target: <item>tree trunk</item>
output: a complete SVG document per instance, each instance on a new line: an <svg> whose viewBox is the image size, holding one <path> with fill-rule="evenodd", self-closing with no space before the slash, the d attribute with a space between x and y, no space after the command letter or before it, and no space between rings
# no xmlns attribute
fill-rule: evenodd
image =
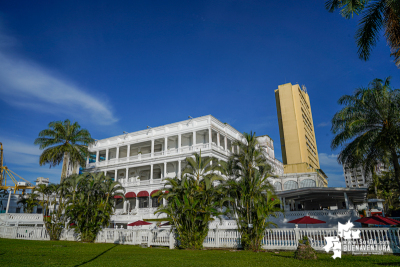
<svg viewBox="0 0 400 267"><path fill-rule="evenodd" d="M391 150L391 152L392 162L394 167L395 173L395 178L397 182L399 187L400 187L400 166L397 155L396 151L393 147Z"/></svg>
<svg viewBox="0 0 400 267"><path fill-rule="evenodd" d="M62 183L64 179L65 178L66 178L68 163L69 159L68 154L67 152L64 152L63 160L62 171L61 175L61 179L60 183Z"/></svg>

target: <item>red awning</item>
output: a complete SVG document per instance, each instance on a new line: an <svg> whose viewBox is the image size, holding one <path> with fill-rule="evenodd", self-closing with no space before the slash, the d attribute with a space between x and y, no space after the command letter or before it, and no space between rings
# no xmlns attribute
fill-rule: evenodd
<svg viewBox="0 0 400 267"><path fill-rule="evenodd" d="M140 191L137 195L137 197L148 197L149 195L150 194L146 191Z"/></svg>
<svg viewBox="0 0 400 267"><path fill-rule="evenodd" d="M164 191L165 194L168 194L170 192L168 191Z"/></svg>
<svg viewBox="0 0 400 267"><path fill-rule="evenodd" d="M115 199L122 199L123 197L119 195L115 195L114 198Z"/></svg>
<svg viewBox="0 0 400 267"><path fill-rule="evenodd" d="M150 193L150 197L151 196L157 192L161 190L154 190Z"/></svg>
<svg viewBox="0 0 400 267"><path fill-rule="evenodd" d="M136 194L133 192L129 192L125 194L125 198L136 198Z"/></svg>
<svg viewBox="0 0 400 267"><path fill-rule="evenodd" d="M301 224L318 224L327 223L324 221L312 218L309 216L304 216L304 217L293 220L288 222L288 223Z"/></svg>
<svg viewBox="0 0 400 267"><path fill-rule="evenodd" d="M139 221L134 222L127 225L128 226L140 226L144 225L148 225L152 224L144 221L139 220Z"/></svg>
<svg viewBox="0 0 400 267"><path fill-rule="evenodd" d="M354 222L359 222L365 224L383 225L396 225L399 223L394 222L393 219L390 219L383 217L375 215L370 217L365 217L357 220Z"/></svg>

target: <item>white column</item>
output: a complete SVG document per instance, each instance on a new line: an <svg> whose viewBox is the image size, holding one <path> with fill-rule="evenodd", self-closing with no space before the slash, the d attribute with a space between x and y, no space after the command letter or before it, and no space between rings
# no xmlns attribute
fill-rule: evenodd
<svg viewBox="0 0 400 267"><path fill-rule="evenodd" d="M107 174L107 171L104 171L104 176L108 175Z"/></svg>
<svg viewBox="0 0 400 267"><path fill-rule="evenodd" d="M99 156L99 151L96 151L96 163L99 162L100 157Z"/></svg>
<svg viewBox="0 0 400 267"><path fill-rule="evenodd" d="M86 163L86 167L88 167L89 163L90 156L90 152L89 151L87 156Z"/></svg>
<svg viewBox="0 0 400 267"><path fill-rule="evenodd" d="M219 149L220 145L220 134L221 133L217 132L217 146Z"/></svg>
<svg viewBox="0 0 400 267"><path fill-rule="evenodd" d="M196 144L196 131L194 131L193 134L193 139L192 146L194 147Z"/></svg>
<svg viewBox="0 0 400 267"><path fill-rule="evenodd" d="M225 134L224 143L224 148L226 152L227 149L227 137Z"/></svg>
<svg viewBox="0 0 400 267"><path fill-rule="evenodd" d="M168 145L167 147L168 143L168 137L165 137L164 151L167 151L168 149Z"/></svg>
<svg viewBox="0 0 400 267"><path fill-rule="evenodd" d="M154 139L152 139L151 142L151 157L154 157Z"/></svg>
<svg viewBox="0 0 400 267"><path fill-rule="evenodd" d="M106 159L104 160L108 161L109 157L109 150L107 147L106 152Z"/></svg>
<svg viewBox="0 0 400 267"><path fill-rule="evenodd" d="M178 153L180 153L181 145L181 134L178 134Z"/></svg>
<svg viewBox="0 0 400 267"><path fill-rule="evenodd" d="M6 209L6 214L8 214L10 202L12 190L12 188L7 189L9 190L9 195L7 204Z"/></svg>
<svg viewBox="0 0 400 267"><path fill-rule="evenodd" d="M127 209L127 201L125 200L123 204L123 212L125 213Z"/></svg>
<svg viewBox="0 0 400 267"><path fill-rule="evenodd" d="M115 174L114 181L117 182L118 180L118 175L117 177L118 171L119 170L115 169Z"/></svg>
<svg viewBox="0 0 400 267"><path fill-rule="evenodd" d="M130 156L130 145L131 144L127 145L127 158L131 157Z"/></svg>
<svg viewBox="0 0 400 267"><path fill-rule="evenodd" d="M128 182L129 174L129 168L126 168L126 182Z"/></svg>
<svg viewBox="0 0 400 267"><path fill-rule="evenodd" d="M153 164L151 164L150 167L150 185L153 181Z"/></svg>
<svg viewBox="0 0 400 267"><path fill-rule="evenodd" d="M178 159L178 177L180 177L181 171L181 161L182 160Z"/></svg>
<svg viewBox="0 0 400 267"><path fill-rule="evenodd" d="M346 205L346 209L349 209L349 200L346 192L344 192L345 203Z"/></svg>
<svg viewBox="0 0 400 267"><path fill-rule="evenodd" d="M120 158L119 157L119 146L117 146L116 151L116 159Z"/></svg>
<svg viewBox="0 0 400 267"><path fill-rule="evenodd" d="M167 162L164 162L164 174L163 179L165 179L167 175Z"/></svg>
<svg viewBox="0 0 400 267"><path fill-rule="evenodd" d="M212 139L212 130L210 126L209 131L209 141L210 147L211 149Z"/></svg>

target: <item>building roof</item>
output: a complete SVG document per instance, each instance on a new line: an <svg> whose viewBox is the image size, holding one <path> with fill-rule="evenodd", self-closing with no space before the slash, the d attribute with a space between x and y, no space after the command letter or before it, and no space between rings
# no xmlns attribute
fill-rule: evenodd
<svg viewBox="0 0 400 267"><path fill-rule="evenodd" d="M367 188L359 188L325 187L311 187L309 188L302 188L291 190L281 191L277 192L277 195L282 198L293 199L297 201L302 201L314 199L318 199L322 201L328 197L331 197L335 199L344 199L344 193L346 193L348 197L353 199L354 202L365 202L367 195Z"/></svg>

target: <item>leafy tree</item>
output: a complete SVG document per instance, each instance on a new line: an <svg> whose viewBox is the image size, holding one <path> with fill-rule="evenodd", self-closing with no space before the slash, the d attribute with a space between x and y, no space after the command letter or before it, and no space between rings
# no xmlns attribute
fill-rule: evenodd
<svg viewBox="0 0 400 267"><path fill-rule="evenodd" d="M357 165L363 165L366 172L372 171L374 166L379 162L385 162L389 159L394 168L395 178L399 186L400 184L400 167L398 159L398 155L400 142L400 97L399 90L390 88L390 78L386 78L385 80L375 79L370 83L368 88L360 88L355 91L353 95L345 95L340 98L338 102L341 105L345 105L340 111L335 114L332 120L332 131L335 136L332 141L331 145L332 149L341 148L338 158L339 163L353 167Z"/></svg>
<svg viewBox="0 0 400 267"><path fill-rule="evenodd" d="M41 196L39 199L39 204L41 205L42 209L42 214L46 216L47 213L48 215L50 198L52 192L48 186L44 184L39 184L33 189L33 193L37 193Z"/></svg>
<svg viewBox="0 0 400 267"><path fill-rule="evenodd" d="M392 167L389 167L389 170L379 175L373 174L372 178L372 182L368 189L369 193L367 197L372 198L384 199L385 201L384 207L385 211L385 214L392 214L400 208L399 204L399 187L394 177L394 172Z"/></svg>
<svg viewBox="0 0 400 267"><path fill-rule="evenodd" d="M39 195L34 193L32 193L27 196L20 196L19 200L18 200L17 204L22 204L24 208L24 213L32 213L35 206L37 206L39 203L38 199Z"/></svg>
<svg viewBox="0 0 400 267"><path fill-rule="evenodd" d="M166 178L165 188L168 192L158 191L159 199L166 199L168 204L164 206L159 207L155 214L166 214L168 219L159 219L170 221L177 233L181 248L198 249L202 248L204 239L207 235L209 222L214 220L213 216L217 216L221 214L220 207L220 201L222 197L222 189L221 184L216 185L218 181L222 183L223 179L214 172L218 165L211 162L217 159L201 157L201 151L200 154L194 153L194 158L188 157L186 160L186 167L182 173L181 178Z"/></svg>
<svg viewBox="0 0 400 267"><path fill-rule="evenodd" d="M379 38L380 31L384 28L384 35L390 48L392 53L391 55L395 58L395 62L398 67L400 66L400 1L396 0L328 0L326 3L326 7L331 13L338 9L341 9L341 15L347 19L352 18L355 13L357 15L362 14L363 16L360 21L358 29L356 33L356 38L358 49L358 54L361 59L368 60L370 56L372 48L375 46Z"/></svg>
<svg viewBox="0 0 400 267"><path fill-rule="evenodd" d="M76 122L72 123L68 119L63 122L61 121L57 121L49 123L49 128L41 131L38 138L37 138L34 143L40 146L40 149L44 149L40 157L39 162L40 166L47 164L51 166L56 166L63 162L62 168L61 181L66 177L68 159L74 163L78 163L82 166L85 166L85 157L88 157L88 145L95 140L91 138L90 133L85 129L81 129L80 125Z"/></svg>
<svg viewBox="0 0 400 267"><path fill-rule="evenodd" d="M46 229L49 235L51 240L59 240L63 229L64 229L67 221L67 217L65 215L66 207L68 203L68 195L67 184L63 183L59 184L52 184L48 186L48 190L50 193L49 202L49 206L52 207L52 210L48 212L48 216L44 218L45 224Z"/></svg>
<svg viewBox="0 0 400 267"><path fill-rule="evenodd" d="M233 144L239 146L239 151L233 155L230 161L223 168L227 177L231 177L225 183L225 191L232 211L235 217L238 227L238 229L241 234L242 246L246 249L250 249L256 251L260 249L262 240L266 229L276 225L269 221L270 216L275 217L278 215L275 213L281 210L276 206L280 203L276 195L272 186L267 179L270 175L271 167L267 162L262 150L259 145L255 133L244 133L244 141L238 141ZM230 165L230 168L225 167Z"/></svg>
<svg viewBox="0 0 400 267"><path fill-rule="evenodd" d="M110 222L110 218L113 212L115 200L114 197L118 195L124 197L124 189L119 182L115 182L110 178L102 173L85 173L78 176L73 176L65 181L67 187L68 193L66 193L69 199L66 209L66 214L69 220L69 223L75 224L75 230L80 236L82 242L94 242L98 234L102 227L107 227Z"/></svg>

